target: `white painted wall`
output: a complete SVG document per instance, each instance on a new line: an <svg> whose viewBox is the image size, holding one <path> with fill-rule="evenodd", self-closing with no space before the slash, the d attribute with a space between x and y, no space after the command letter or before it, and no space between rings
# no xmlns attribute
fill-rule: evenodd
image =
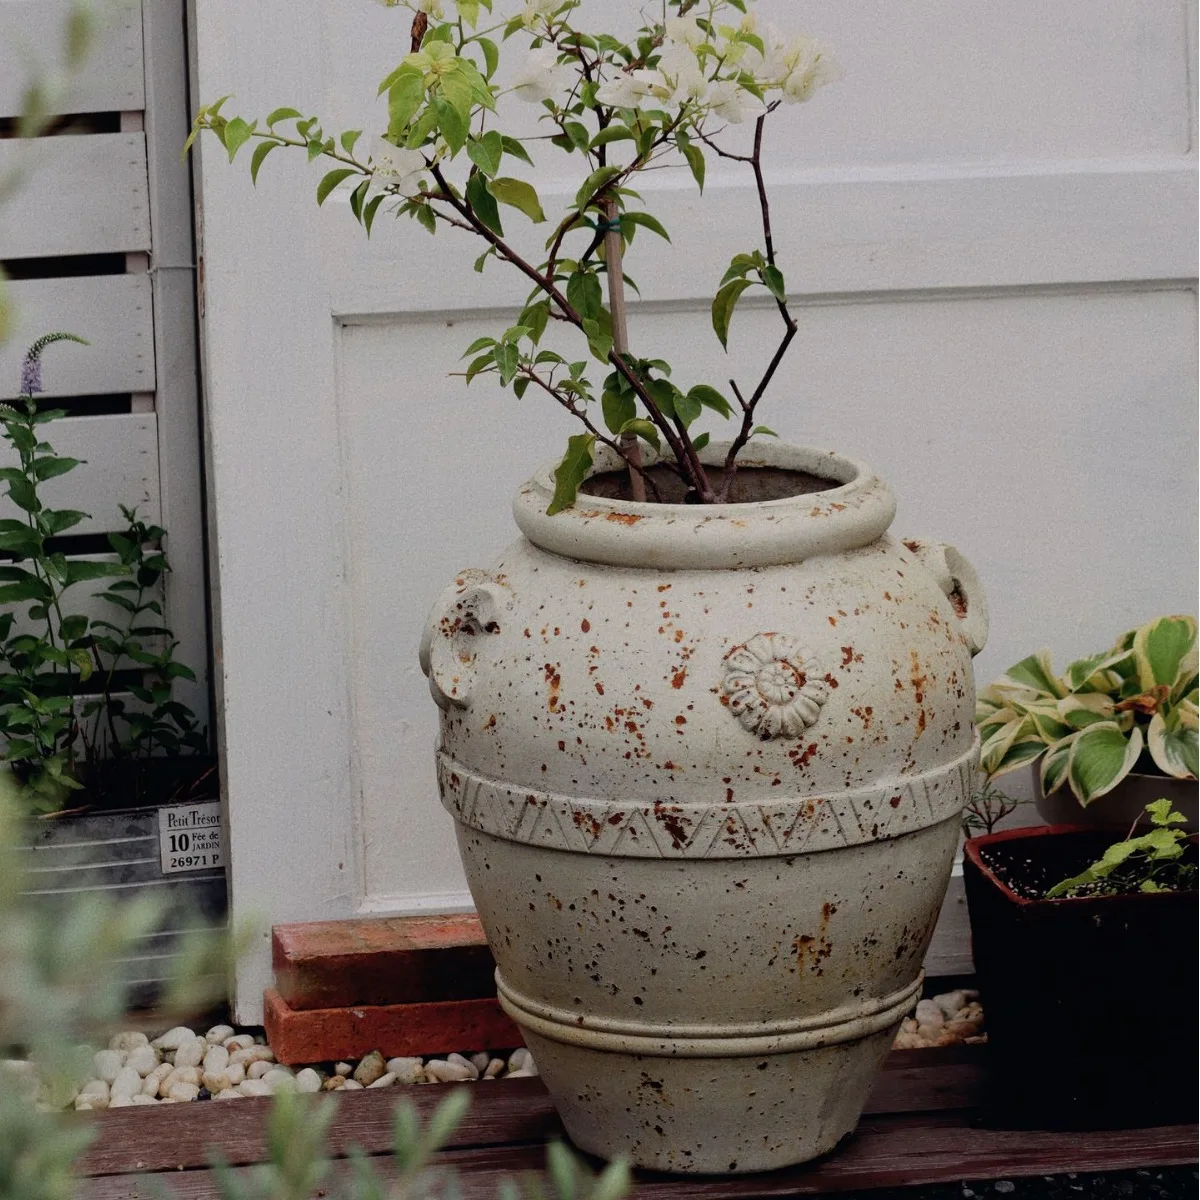
<svg viewBox="0 0 1200 1200"><path fill-rule="evenodd" d="M975 562L992 598L993 640L978 663L981 680L1043 644L1063 662L1157 612L1196 609L1195 101L1189 80L1195 4L1105 0L1068 8L1032 3L839 4L823 0L804 6L803 23L834 41L847 78L772 126L774 217L801 329L766 419L786 437L834 446L874 464L901 500L895 530L953 541ZM556 456L572 427L542 405L448 377L465 345L506 318L516 299L499 268L471 274L472 244L381 221L369 245L333 200L317 213L303 166L272 156L257 189L210 152L200 174L206 233L211 483L215 498L235 904L276 920L464 904L450 822L437 805L431 751L436 719L414 656L426 609L457 568L489 563L514 535L507 499L536 462ZM404 17L366 3L336 6L206 0L196 15L200 90L205 99L234 89L245 112L298 101L356 126L404 41ZM744 177L717 170L702 202L686 177L663 171L644 189L675 238L671 249L639 238L630 268L647 302L632 309L633 346L677 361L689 382L744 373L777 335L769 309L739 309L728 360L711 335L705 302L731 253L751 244L756 213ZM239 1015L252 1016L267 964L250 962L240 979ZM763 0L760 12L794 24L796 5ZM604 11L632 14L635 0L617 0Z"/></svg>

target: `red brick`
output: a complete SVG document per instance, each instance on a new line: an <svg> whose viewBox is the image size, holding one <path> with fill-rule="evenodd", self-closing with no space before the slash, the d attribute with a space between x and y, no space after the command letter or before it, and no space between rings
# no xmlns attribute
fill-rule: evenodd
<svg viewBox="0 0 1200 1200"><path fill-rule="evenodd" d="M360 1006L313 1010L293 1010L273 988L264 992L264 1024L269 1043L279 1061L290 1065L356 1058L378 1048L386 1057L427 1055L463 1051L507 1049L523 1045L522 1035L494 998L382 1006Z"/></svg>
<svg viewBox="0 0 1200 1200"><path fill-rule="evenodd" d="M322 1009L361 1005L378 1006L495 997L494 962L475 913L461 913L289 924L273 927L273 958L277 991L292 1009Z"/></svg>

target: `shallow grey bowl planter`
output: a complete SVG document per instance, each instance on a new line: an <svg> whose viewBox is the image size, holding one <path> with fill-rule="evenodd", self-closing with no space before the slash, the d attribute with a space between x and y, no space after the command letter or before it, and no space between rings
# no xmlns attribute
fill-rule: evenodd
<svg viewBox="0 0 1200 1200"><path fill-rule="evenodd" d="M180 873L164 873L160 849L160 809L193 808L198 801L183 805L176 804L109 811L29 821L27 842L21 849L26 875L24 893L44 906L66 906L90 895L119 900L150 893L166 902L168 907L156 931L136 944L133 953L119 961L120 973L130 986L129 1004L134 1007L153 1005L166 981L169 955L181 933L201 927L226 925L227 887L225 865Z"/></svg>

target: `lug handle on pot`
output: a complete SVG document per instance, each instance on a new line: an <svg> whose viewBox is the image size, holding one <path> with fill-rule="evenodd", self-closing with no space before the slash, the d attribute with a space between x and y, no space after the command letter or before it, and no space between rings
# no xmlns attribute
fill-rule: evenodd
<svg viewBox="0 0 1200 1200"><path fill-rule="evenodd" d="M436 703L443 709L468 707L478 658L486 638L500 632L502 619L508 608L509 595L507 586L486 571L467 569L459 573L454 583L445 590L434 605L425 626L419 652L421 668L428 678L431 692Z"/></svg>
<svg viewBox="0 0 1200 1200"><path fill-rule="evenodd" d="M985 646L989 630L989 615L984 591L972 566L955 547L927 539L906 539L902 544L915 555L917 560L934 578L949 601L963 628L972 656L977 655Z"/></svg>

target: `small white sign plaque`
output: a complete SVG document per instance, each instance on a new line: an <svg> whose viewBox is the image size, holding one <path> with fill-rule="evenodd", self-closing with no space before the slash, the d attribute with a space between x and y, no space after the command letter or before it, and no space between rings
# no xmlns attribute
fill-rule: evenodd
<svg viewBox="0 0 1200 1200"><path fill-rule="evenodd" d="M159 808L159 821L161 869L164 874L223 868L226 864L223 829L219 801L176 805Z"/></svg>

